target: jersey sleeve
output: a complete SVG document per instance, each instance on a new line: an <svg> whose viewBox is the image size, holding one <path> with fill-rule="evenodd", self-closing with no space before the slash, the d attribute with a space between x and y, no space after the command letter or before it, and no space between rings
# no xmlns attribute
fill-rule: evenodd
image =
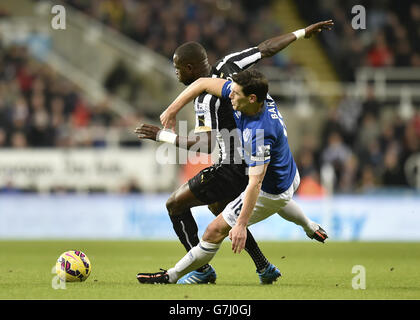
<svg viewBox="0 0 420 320"><path fill-rule="evenodd" d="M220 72L226 69L225 73L232 74L240 71L249 68L256 63L262 58L260 50L256 47L252 47L245 50L233 53L226 56L222 59L216 64L216 70Z"/></svg>
<svg viewBox="0 0 420 320"><path fill-rule="evenodd" d="M271 136L264 136L264 130L258 129L254 133L249 143L244 143L244 157L247 165L251 167L265 164L271 161L271 154L272 146L274 143L274 138Z"/></svg>
<svg viewBox="0 0 420 320"><path fill-rule="evenodd" d="M214 130L218 130L217 110L220 104L220 100L215 96L206 93L202 93L201 95L194 100L194 106L196 123L195 126L194 133L208 132Z"/></svg>
<svg viewBox="0 0 420 320"><path fill-rule="evenodd" d="M225 83L222 88L222 94L221 94L223 99L228 99L231 92L231 89L232 81L229 81L225 82Z"/></svg>

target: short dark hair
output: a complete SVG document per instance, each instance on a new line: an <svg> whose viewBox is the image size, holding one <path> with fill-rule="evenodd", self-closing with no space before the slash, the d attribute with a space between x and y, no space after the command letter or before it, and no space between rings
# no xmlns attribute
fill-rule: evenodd
<svg viewBox="0 0 420 320"><path fill-rule="evenodd" d="M184 43L175 50L174 54L176 54L182 63L186 63L195 64L199 62L203 61L207 59L207 53L205 49L200 43L192 41Z"/></svg>
<svg viewBox="0 0 420 320"><path fill-rule="evenodd" d="M233 81L242 87L242 90L245 96L249 96L251 94L255 94L258 102L262 102L266 99L268 91L268 81L262 73L254 69L249 70L245 70L233 75L232 78Z"/></svg>

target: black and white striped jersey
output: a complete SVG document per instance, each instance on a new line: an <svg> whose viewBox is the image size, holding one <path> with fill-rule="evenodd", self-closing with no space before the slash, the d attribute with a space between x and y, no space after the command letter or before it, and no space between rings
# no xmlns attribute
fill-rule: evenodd
<svg viewBox="0 0 420 320"><path fill-rule="evenodd" d="M236 149L240 146L240 141L236 135L236 124L233 115L233 109L230 101L222 100L215 96L205 93L203 93L194 100L194 106L196 117L195 133L206 132L214 130L216 134L216 138L220 149L219 159L219 163L233 163L242 157L240 151ZM217 61L211 71L211 77L215 77L228 79L234 74L251 67L261 59L261 53L257 46L238 52L232 53Z"/></svg>

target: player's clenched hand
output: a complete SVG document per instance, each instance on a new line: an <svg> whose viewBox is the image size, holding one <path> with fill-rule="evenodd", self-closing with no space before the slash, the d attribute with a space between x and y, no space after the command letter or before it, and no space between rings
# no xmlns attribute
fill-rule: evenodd
<svg viewBox="0 0 420 320"><path fill-rule="evenodd" d="M323 30L331 30L334 24L332 20L326 20L328 21L324 21L313 24L305 28L305 38L310 38L312 35L317 34Z"/></svg>
<svg viewBox="0 0 420 320"><path fill-rule="evenodd" d="M231 238L232 244L232 249L234 253L240 253L245 247L245 246L247 235L246 227L238 225L236 225L230 230L229 235L230 240Z"/></svg>
<svg viewBox="0 0 420 320"><path fill-rule="evenodd" d="M176 113L171 112L169 109L166 109L160 116L160 121L164 128L169 128L175 131L176 119Z"/></svg>
<svg viewBox="0 0 420 320"><path fill-rule="evenodd" d="M141 139L150 139L156 141L157 135L158 133L161 129L158 127L153 125L147 124L142 124L133 131L137 134L138 134L138 138Z"/></svg>

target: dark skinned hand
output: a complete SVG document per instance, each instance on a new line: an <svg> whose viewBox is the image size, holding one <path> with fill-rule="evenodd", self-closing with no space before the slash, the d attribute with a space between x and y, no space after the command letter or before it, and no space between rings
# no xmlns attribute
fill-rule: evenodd
<svg viewBox="0 0 420 320"><path fill-rule="evenodd" d="M158 133L161 129L158 127L153 125L147 124L140 124L140 126L135 128L134 132L139 135L138 136L139 139L148 139L156 141L157 135Z"/></svg>
<svg viewBox="0 0 420 320"><path fill-rule="evenodd" d="M323 30L331 30L334 24L335 23L331 20L326 20L328 21L322 21L311 25L305 28L305 38L311 38L313 34L314 35L315 35L319 33Z"/></svg>

